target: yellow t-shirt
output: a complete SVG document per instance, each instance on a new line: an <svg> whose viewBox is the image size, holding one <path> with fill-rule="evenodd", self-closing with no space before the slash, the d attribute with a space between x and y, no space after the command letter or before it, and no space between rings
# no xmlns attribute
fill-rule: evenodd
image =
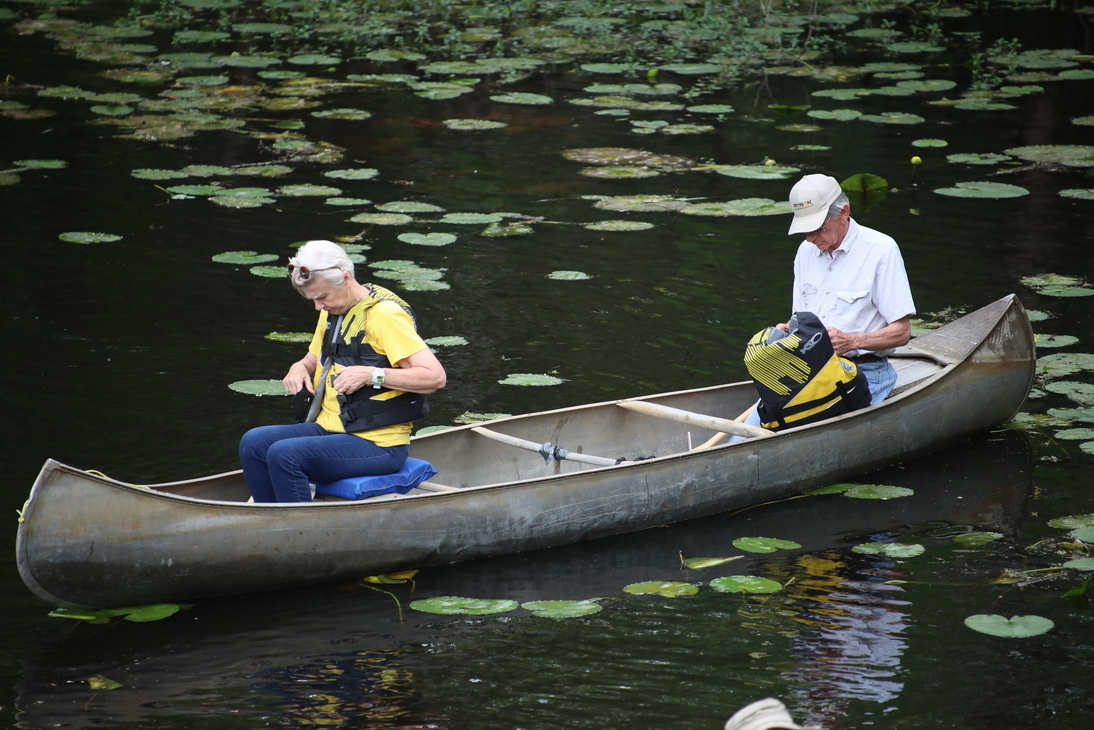
<svg viewBox="0 0 1094 730"><path fill-rule="evenodd" d="M343 318L339 339L344 342L351 340L364 329L366 343L389 360L395 368L398 362L428 347L417 333L413 321L407 312L394 301L384 300L373 303L367 298L350 309ZM343 368L336 364L331 368L325 388L321 410L316 420L317 424L331 432L345 432L340 417L340 405L331 382ZM386 447L408 444L412 428L409 422L352 434ZM327 329L328 312L322 311L308 351L319 359L312 385L317 388L322 369L322 342ZM392 390L377 394L376 398L391 398L399 395L403 392ZM364 389L372 388L365 384Z"/></svg>

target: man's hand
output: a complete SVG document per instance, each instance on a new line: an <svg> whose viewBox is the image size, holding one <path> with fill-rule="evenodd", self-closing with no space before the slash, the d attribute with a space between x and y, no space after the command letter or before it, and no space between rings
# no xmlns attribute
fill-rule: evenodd
<svg viewBox="0 0 1094 730"><path fill-rule="evenodd" d="M779 323L775 325L775 328L786 333L790 332L788 323Z"/></svg>
<svg viewBox="0 0 1094 730"><path fill-rule="evenodd" d="M852 350L861 349L857 342L859 336L846 333L834 327L828 327L827 331L836 354L841 356Z"/></svg>

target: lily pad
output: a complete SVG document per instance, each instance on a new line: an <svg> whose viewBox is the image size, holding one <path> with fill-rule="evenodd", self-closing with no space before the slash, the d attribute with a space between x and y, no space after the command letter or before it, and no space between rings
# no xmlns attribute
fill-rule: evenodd
<svg viewBox="0 0 1094 730"><path fill-rule="evenodd" d="M579 271L565 270L552 271L548 276L548 278L556 280L565 280L569 281L580 280L587 280L591 278L588 274Z"/></svg>
<svg viewBox="0 0 1094 730"><path fill-rule="evenodd" d="M617 220L608 220L584 224L583 227L590 230L605 231L635 231L652 229L654 225L650 223L639 221Z"/></svg>
<svg viewBox="0 0 1094 730"><path fill-rule="evenodd" d="M243 380L230 383L228 387L234 391L250 395L260 396L275 395L287 395L284 383L280 380L274 380Z"/></svg>
<svg viewBox="0 0 1094 730"><path fill-rule="evenodd" d="M341 197L331 197L326 200L324 204L339 206L350 206L359 207L372 204L372 199Z"/></svg>
<svg viewBox="0 0 1094 730"><path fill-rule="evenodd" d="M934 189L936 193L952 197L971 198L992 198L997 199L1021 197L1029 194L1028 190L1018 186L1003 183L979 181L975 182L957 182L955 187Z"/></svg>
<svg viewBox="0 0 1094 730"><path fill-rule="evenodd" d="M1079 558L1068 561L1063 564L1063 567L1076 570L1085 571L1094 571L1094 558Z"/></svg>
<svg viewBox="0 0 1094 730"><path fill-rule="evenodd" d="M747 552L760 553L770 553L775 552L780 549L797 549L803 547L798 543L780 539L761 537L747 537L743 538L737 538L733 542L734 547Z"/></svg>
<svg viewBox="0 0 1094 730"><path fill-rule="evenodd" d="M289 63L296 65L336 65L340 64L342 59L340 57L327 54L298 54L287 59Z"/></svg>
<svg viewBox="0 0 1094 730"><path fill-rule="evenodd" d="M595 148L572 148L563 150L562 155L565 159L592 165L627 166L651 167L667 171L684 170L690 169L694 164L694 160L687 157L654 153L640 149L617 147L597 147Z"/></svg>
<svg viewBox="0 0 1094 730"><path fill-rule="evenodd" d="M909 496L914 495L914 490L902 487L886 485L855 485L843 492L844 496L859 499L880 499L884 500Z"/></svg>
<svg viewBox="0 0 1094 730"><path fill-rule="evenodd" d="M529 386L551 386L560 384L566 381L562 379L554 376L543 374L518 373L514 373L497 382L506 385Z"/></svg>
<svg viewBox="0 0 1094 730"><path fill-rule="evenodd" d="M917 556L925 552L924 546L917 544L889 543L865 543L853 547L852 551L865 554L877 554L896 559L908 558Z"/></svg>
<svg viewBox="0 0 1094 730"><path fill-rule="evenodd" d="M903 125L910 125L925 123L925 118L915 114L904 112L885 112L877 115L864 115L859 119L876 123Z"/></svg>
<svg viewBox="0 0 1094 730"><path fill-rule="evenodd" d="M499 222L503 220L503 216L496 214L468 213L447 213L437 221L443 223L466 225L478 225Z"/></svg>
<svg viewBox="0 0 1094 730"><path fill-rule="evenodd" d="M1055 433L1055 438L1062 440L1079 440L1083 441L1090 440L1094 440L1094 429L1090 428L1074 428L1059 431Z"/></svg>
<svg viewBox="0 0 1094 730"><path fill-rule="evenodd" d="M868 192L889 189L889 183L886 179L876 175L868 173L861 173L850 176L841 183L841 188L846 191Z"/></svg>
<svg viewBox="0 0 1094 730"><path fill-rule="evenodd" d="M1036 162L1053 162L1076 167L1094 167L1094 146L1086 145L1037 145L1011 148L1004 151L1005 153L1027 161Z"/></svg>
<svg viewBox="0 0 1094 730"><path fill-rule="evenodd" d="M313 337L313 333L303 332L271 332L263 336L267 339L278 342L301 343L310 343Z"/></svg>
<svg viewBox="0 0 1094 730"><path fill-rule="evenodd" d="M340 195L342 191L338 188L327 186L308 184L294 184L283 186L276 191L278 195L290 197L323 196L323 197Z"/></svg>
<svg viewBox="0 0 1094 730"><path fill-rule="evenodd" d="M67 232L59 234L58 238L63 241L80 244L103 243L114 242L122 239L122 236L113 234L93 232Z"/></svg>
<svg viewBox="0 0 1094 730"><path fill-rule="evenodd" d="M963 164L986 165L998 164L1013 159L1011 156L991 153L956 153L945 156L949 162Z"/></svg>
<svg viewBox="0 0 1094 730"><path fill-rule="evenodd" d="M405 225L413 222L414 220L411 216L402 214L390 213L361 213L349 218L350 222L360 223L372 225Z"/></svg>
<svg viewBox="0 0 1094 730"><path fill-rule="evenodd" d="M741 165L737 166L721 166L716 169L716 173L729 177L753 180L783 180L800 171L800 168L772 165Z"/></svg>
<svg viewBox="0 0 1094 730"><path fill-rule="evenodd" d="M360 121L366 120L372 117L372 113L367 111L351 108L336 108L336 109L313 111L311 115L318 118L328 118L341 120Z"/></svg>
<svg viewBox="0 0 1094 730"><path fill-rule="evenodd" d="M480 599L446 596L414 601L409 605L412 609L428 613L448 615L487 615L503 613L516 609L519 605L517 601L505 599Z"/></svg>
<svg viewBox="0 0 1094 730"><path fill-rule="evenodd" d="M379 174L379 170L374 168L357 168L355 169L345 169L333 170L325 172L323 176L339 179L364 180L375 178Z"/></svg>
<svg viewBox="0 0 1094 730"><path fill-rule="evenodd" d="M513 414L503 413L479 413L465 412L453 419L456 423L465 424L480 423L494 420L509 417Z"/></svg>
<svg viewBox="0 0 1094 730"><path fill-rule="evenodd" d="M718 578L710 582L710 587L719 592L728 593L752 593L765 594L778 592L784 587L781 583L767 578L745 575L737 575Z"/></svg>
<svg viewBox="0 0 1094 730"><path fill-rule="evenodd" d="M1068 189L1060 190L1058 194L1062 197L1083 200L1094 200L1094 188L1089 188L1085 189Z"/></svg>
<svg viewBox="0 0 1094 730"><path fill-rule="evenodd" d="M979 614L968 617L964 621L965 625L972 630L989 635L1006 638L1024 638L1043 634L1054 628L1054 623L1048 619L1037 615L1015 616L1008 619L1001 615L987 614Z"/></svg>
<svg viewBox="0 0 1094 730"><path fill-rule="evenodd" d="M443 246L454 242L458 239L455 234L433 232L428 234L416 233L407 233L399 234L398 239L404 242L416 245L433 246Z"/></svg>
<svg viewBox="0 0 1094 730"><path fill-rule="evenodd" d="M582 168L578 174L588 177L607 179L634 179L654 177L661 174L655 169L643 166L624 166L606 165L604 166Z"/></svg>
<svg viewBox="0 0 1094 730"><path fill-rule="evenodd" d="M1072 515L1056 518L1049 520L1048 525L1054 528L1060 529L1073 530L1089 526L1094 526L1094 514L1082 514L1080 515Z"/></svg>
<svg viewBox="0 0 1094 730"><path fill-rule="evenodd" d="M723 104L710 104L706 105L697 105L685 108L689 113L709 114L714 114L721 115L731 113L735 111L734 107Z"/></svg>
<svg viewBox="0 0 1094 730"><path fill-rule="evenodd" d="M87 678L89 689L96 691L107 691L117 689L125 686L118 682L101 675L96 675L91 677ZM91 623L99 623L94 621Z"/></svg>
<svg viewBox="0 0 1094 730"><path fill-rule="evenodd" d="M1094 370L1094 354L1084 353L1055 353L1038 358L1036 369L1038 373L1053 377L1060 377L1086 370Z"/></svg>
<svg viewBox="0 0 1094 730"><path fill-rule="evenodd" d="M978 546L1001 539L1005 535L997 532L970 532L957 535L952 540L966 546Z"/></svg>
<svg viewBox="0 0 1094 730"><path fill-rule="evenodd" d="M1081 405L1090 406L1094 406L1094 384L1088 383L1069 381L1056 381L1046 384L1045 389L1050 392L1066 395L1067 397Z"/></svg>
<svg viewBox="0 0 1094 730"><path fill-rule="evenodd" d="M507 123L498 121L479 119L462 118L460 119L448 119L441 122L446 128L459 131L478 131L499 129L509 126Z"/></svg>
<svg viewBox="0 0 1094 730"><path fill-rule="evenodd" d="M423 340L427 345L434 346L459 346L468 344L468 340L461 336L439 336L437 337L430 338Z"/></svg>
<svg viewBox="0 0 1094 730"><path fill-rule="evenodd" d="M1035 340L1036 347L1041 348L1065 347L1079 343L1079 338L1071 335L1053 335L1037 334Z"/></svg>
<svg viewBox="0 0 1094 730"><path fill-rule="evenodd" d="M680 214L688 215L721 217L732 216L753 216L784 215L788 212L787 203L765 198L746 198L716 203L699 203L686 205L679 210Z"/></svg>
<svg viewBox="0 0 1094 730"><path fill-rule="evenodd" d="M623 588L624 592L636 595L654 595L671 598L698 594L698 587L688 583L673 581L646 581L628 585Z"/></svg>
<svg viewBox="0 0 1094 730"><path fill-rule="evenodd" d="M686 200L680 199L665 195L632 195L630 196L597 196L597 201L593 206L599 209L610 210L620 212L666 212L677 211L688 205Z"/></svg>
<svg viewBox="0 0 1094 730"><path fill-rule="evenodd" d="M546 601L534 601L521 604L521 607L532 611L534 616L548 618L573 618L592 614L603 610L601 606L593 601L583 600L548 600Z"/></svg>
<svg viewBox="0 0 1094 730"><path fill-rule="evenodd" d="M68 162L64 160L50 159L26 159L22 160L16 160L12 163L15 167L35 169L61 169L67 167Z"/></svg>
<svg viewBox="0 0 1094 730"><path fill-rule="evenodd" d="M807 112L808 116L819 119L826 119L840 121L851 121L860 117L864 114L860 111L851 109L839 109L835 110L811 110Z"/></svg>
<svg viewBox="0 0 1094 730"><path fill-rule="evenodd" d="M918 139L911 142L912 146L919 147L937 147L939 148L948 146L948 142L944 140L932 138L924 138L922 139Z"/></svg>
<svg viewBox="0 0 1094 730"><path fill-rule="evenodd" d="M491 96L490 100L500 103L523 105L548 105L554 102L552 98L544 95L526 92L517 92Z"/></svg>
<svg viewBox="0 0 1094 730"><path fill-rule="evenodd" d="M1081 278L1050 273L1020 278L1020 283L1031 288L1054 287L1063 287L1078 286L1084 282Z"/></svg>
<svg viewBox="0 0 1094 730"><path fill-rule="evenodd" d="M416 201L394 201L374 206L379 210L390 213L423 213L444 212L444 209L439 206L428 203Z"/></svg>
<svg viewBox="0 0 1094 730"><path fill-rule="evenodd" d="M279 257L273 254L258 254L257 252L248 250L232 251L217 254L212 257L212 261L220 263L239 264L253 265L277 260Z"/></svg>

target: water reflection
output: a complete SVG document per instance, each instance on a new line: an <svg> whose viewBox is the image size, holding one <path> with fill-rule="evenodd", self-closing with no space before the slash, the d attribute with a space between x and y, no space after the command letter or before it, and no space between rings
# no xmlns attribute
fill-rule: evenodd
<svg viewBox="0 0 1094 730"><path fill-rule="evenodd" d="M855 554L848 548L866 541L926 541L941 528L991 530L1014 536L1033 482L1027 443L1020 434L1006 434L955 447L931 459L872 474L869 481L911 487L915 496L888 502L849 499L835 495L791 501L568 547L431 569L418 576L415 594L395 585L388 596L355 583L206 601L159 624L66 627L25 659L18 688L21 718L30 725L75 728L106 724L186 728L205 718L230 717L242 725L342 725L365 728L428 727L617 726L620 707L628 707L631 727L719 726L734 709L768 693L783 697L796 716L832 722L854 710L855 703L888 707L901 693L908 624L917 610L913 596L892 579L914 580L924 564ZM436 595L545 600L601 597L607 610L587 618L558 621L530 617L523 611L495 618L429 616L408 610L402 623L396 603ZM740 572L793 581L783 594L746 599L703 589L694 600L647 599L622 595L622 586L638 581L671 579L701 582ZM679 554L694 557L738 554L730 543L741 535L794 538L803 549L775 555L755 555L706 571L681 571ZM122 683L118 690L89 692L85 679L98 674Z"/></svg>

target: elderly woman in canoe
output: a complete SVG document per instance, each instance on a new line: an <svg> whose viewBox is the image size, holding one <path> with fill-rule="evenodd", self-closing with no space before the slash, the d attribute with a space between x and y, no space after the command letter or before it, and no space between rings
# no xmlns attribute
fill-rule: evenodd
<svg viewBox="0 0 1094 730"><path fill-rule="evenodd" d="M254 502L311 502L311 484L335 482L347 478L399 472L407 458L412 421L428 413L426 396L447 384L444 368L417 332L413 311L401 298L380 286L359 283L354 276L354 265L342 248L329 241L308 241L288 263L291 285L321 313L307 355L291 365L283 381L288 392L296 395L302 422L253 428L243 436L239 448L240 462Z"/></svg>

